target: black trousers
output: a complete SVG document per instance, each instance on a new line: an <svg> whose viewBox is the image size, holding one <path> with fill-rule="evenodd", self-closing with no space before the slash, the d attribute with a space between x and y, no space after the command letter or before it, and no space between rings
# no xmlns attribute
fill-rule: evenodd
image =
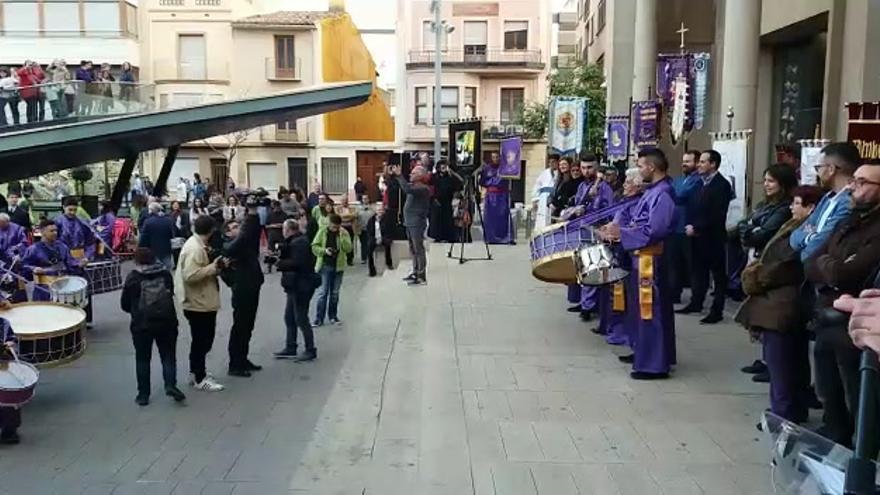
<svg viewBox="0 0 880 495"><path fill-rule="evenodd" d="M17 430L21 424L21 412L20 408L10 407L0 407L0 429L4 432Z"/></svg>
<svg viewBox="0 0 880 495"><path fill-rule="evenodd" d="M346 256L346 261L349 266L353 265L354 255L354 248ZM344 226L345 230L349 233L350 238L354 243L355 238L354 231L352 226Z"/></svg>
<svg viewBox="0 0 880 495"><path fill-rule="evenodd" d="M194 374L196 382L200 382L206 377L206 356L211 349L214 341L216 329L216 312L203 312L184 310L184 314L188 321L190 326L191 336L192 341L189 356L190 368L190 372Z"/></svg>
<svg viewBox="0 0 880 495"><path fill-rule="evenodd" d="M668 245L669 249L669 260L671 293L674 301L679 301L684 288L692 286L691 280L693 275L693 251L691 238L683 233L676 233L669 237Z"/></svg>
<svg viewBox="0 0 880 495"><path fill-rule="evenodd" d="M709 287L710 274L714 285L713 298L711 309L713 313L721 314L724 309L727 286L726 247L724 239L714 240L706 240L695 238L692 243L693 262L692 293L691 305L698 308L703 307Z"/></svg>
<svg viewBox="0 0 880 495"><path fill-rule="evenodd" d="M152 348L154 341L157 348L162 365L164 384L166 388L176 386L176 346L178 334L177 326L146 331L132 331L132 338L135 350L137 385L139 394L149 396L151 391L150 375Z"/></svg>
<svg viewBox="0 0 880 495"><path fill-rule="evenodd" d="M814 349L815 383L818 395L823 404L823 422L825 433L829 439L846 446L851 445L854 428L854 419L859 400L860 378L859 370L861 353L852 343L844 327L827 328L817 328Z"/></svg>
<svg viewBox="0 0 880 495"><path fill-rule="evenodd" d="M365 227L361 232L359 236L360 246L360 258L362 262L367 262L370 257L372 253L369 250L369 240L370 238Z"/></svg>
<svg viewBox="0 0 880 495"><path fill-rule="evenodd" d="M37 122L39 114L38 107L38 98L33 98L29 99L25 99L26 109L26 114L27 122L30 123Z"/></svg>
<svg viewBox="0 0 880 495"><path fill-rule="evenodd" d="M233 287L232 295L233 317L233 323L230 333L228 345L229 361L229 369L242 369L246 367L248 360L249 344L255 324L256 316L259 302L260 286Z"/></svg>
<svg viewBox="0 0 880 495"><path fill-rule="evenodd" d="M306 352L310 352L316 350L314 342L314 334L308 314L310 302L313 295L314 291L296 291L286 293L286 304L284 316L286 328L286 349L293 350L297 348L297 336L298 330L302 333Z"/></svg>

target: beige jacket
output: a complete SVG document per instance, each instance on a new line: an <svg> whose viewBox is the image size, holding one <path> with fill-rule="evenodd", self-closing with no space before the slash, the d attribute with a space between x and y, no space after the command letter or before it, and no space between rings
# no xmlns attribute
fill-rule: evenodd
<svg viewBox="0 0 880 495"><path fill-rule="evenodd" d="M220 301L217 265L211 262L209 258L207 248L198 235L192 235L186 241L182 247L175 275L175 291L180 299L183 310L199 312L213 312L220 310Z"/></svg>

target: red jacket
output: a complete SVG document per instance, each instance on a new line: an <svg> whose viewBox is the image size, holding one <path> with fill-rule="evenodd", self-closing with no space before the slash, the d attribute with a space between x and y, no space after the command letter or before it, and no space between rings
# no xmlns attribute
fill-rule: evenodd
<svg viewBox="0 0 880 495"><path fill-rule="evenodd" d="M45 78L45 75L39 66L32 68L24 68L18 69L17 73L19 78L19 91L21 98L26 100L39 98L40 93L39 88L35 86L40 84Z"/></svg>

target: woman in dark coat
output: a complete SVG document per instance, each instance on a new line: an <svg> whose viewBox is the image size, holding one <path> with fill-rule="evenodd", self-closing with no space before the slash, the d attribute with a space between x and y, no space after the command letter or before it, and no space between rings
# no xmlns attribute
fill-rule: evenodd
<svg viewBox="0 0 880 495"><path fill-rule="evenodd" d="M799 303L801 287L804 281L804 270L799 255L788 243L792 232L805 221L821 197L821 190L811 186L800 186L793 191L792 216L765 244L761 256L747 266L742 275L743 287L748 297L741 307L735 319L749 331L753 339L760 340L763 347L763 354L769 369L771 412L792 422L807 421L810 392L810 371L805 312Z"/></svg>
<svg viewBox="0 0 880 495"><path fill-rule="evenodd" d="M438 242L455 242L457 239L455 235L455 227L453 215L453 200L456 192L461 189L462 185L461 177L449 168L446 159L440 159L437 164L437 173L432 175L431 184L435 193L431 211L429 230L429 237Z"/></svg>
<svg viewBox="0 0 880 495"><path fill-rule="evenodd" d="M583 179L578 175L579 178L575 178L572 172L575 168L570 157L564 157L559 160L558 169L558 177L556 187L550 199L551 211L551 217L558 218L564 209L569 206L571 200L576 194L578 187ZM575 174L579 174L579 170Z"/></svg>

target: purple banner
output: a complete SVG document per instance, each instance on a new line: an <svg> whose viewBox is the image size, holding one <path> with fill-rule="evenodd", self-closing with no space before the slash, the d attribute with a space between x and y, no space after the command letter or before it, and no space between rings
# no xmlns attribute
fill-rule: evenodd
<svg viewBox="0 0 880 495"><path fill-rule="evenodd" d="M615 115L617 116L607 116L607 131L606 154L610 160L623 160L627 158L627 152L629 137L629 120L628 116Z"/></svg>
<svg viewBox="0 0 880 495"><path fill-rule="evenodd" d="M662 100L664 108L671 110L674 105L674 94L673 89L676 78L681 74L685 77L689 93L693 97L695 87L694 54L659 54L657 60L656 87L657 96ZM694 107L692 97L688 101L684 130L688 131L693 127Z"/></svg>
<svg viewBox="0 0 880 495"><path fill-rule="evenodd" d="M521 157L522 143L522 138L520 135L501 139L500 144L501 161L499 169L499 176L506 179L520 179L522 175Z"/></svg>
<svg viewBox="0 0 880 495"><path fill-rule="evenodd" d="M643 101L633 103L632 115L633 121L633 142L637 150L657 147L659 143L659 125L661 112L660 101Z"/></svg>

